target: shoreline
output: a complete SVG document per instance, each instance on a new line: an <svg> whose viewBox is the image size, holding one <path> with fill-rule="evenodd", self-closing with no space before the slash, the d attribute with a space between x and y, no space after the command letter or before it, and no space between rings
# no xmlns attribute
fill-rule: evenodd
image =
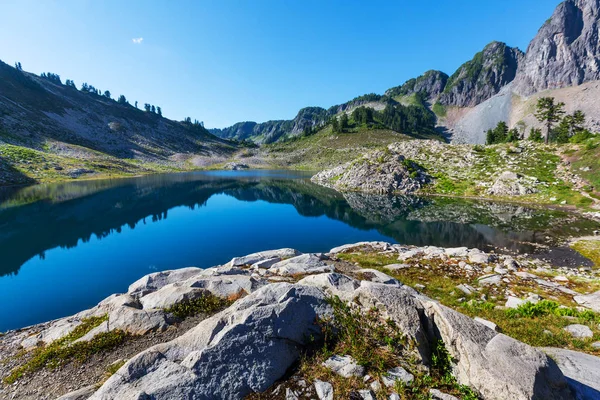
<svg viewBox="0 0 600 400"><path fill-rule="evenodd" d="M504 319L513 302L540 301L526 293L531 290L543 299L553 299L566 307L573 307L573 298L600 288L600 270L584 271L561 268L521 255L512 256L483 252L478 249L406 246L382 242L362 242L335 247L326 253L301 253L292 249L270 250L234 258L225 264L206 269L192 268L155 272L132 282L126 294L113 294L94 307L71 316L9 331L0 336L0 372L4 380L9 372L20 384L0 386L0 393L19 399L27 399L28 388L39 388L42 381L52 380L44 393L36 392L40 399L53 399L73 390L86 389L98 399L114 398L129 391L127 370L133 369L137 377L155 373L138 363L156 349L185 349L189 340L215 324L237 324L233 331L223 328L225 332L263 332L263 319L239 319L258 303L270 307L301 307L292 314L301 319L308 307L326 307L322 293L334 294L348 299L374 296L392 311L398 307L410 313L412 303L402 299L408 295L436 315L435 324L443 323L446 313L453 312L462 324L454 328L458 333L478 315L495 327L488 334L493 336L504 329L525 352L538 351L518 341L537 343L538 335L515 337L520 330L512 331L510 319ZM88 340L95 349L95 337L115 338L115 345L87 355L81 362L66 359L57 370L30 366L29 362L46 347L54 349L67 338L82 351L91 351L83 344ZM184 314L179 318L172 318L173 307L203 296L228 299L226 304L212 308L191 319ZM281 351L249 359L242 351L230 354L227 367L266 362L263 357L281 357ZM558 332L573 321L565 320L556 325L551 318L535 327L523 318L523 328L535 330L545 328ZM299 379L310 379L299 370L290 378L281 378L279 372L266 378L269 383L280 378L283 386L292 388ZM219 342L220 334L214 337L216 348L242 345L242 337ZM486 384L473 378L460 382L482 391ZM297 301L278 303L284 292L293 297L302 293ZM418 364L402 364L414 374L420 374ZM589 354L600 355L587 341L583 350ZM107 368L120 377L116 380L108 378L104 372ZM452 346L449 338L443 338L450 352L459 351ZM491 301L498 305L494 311L483 306ZM394 292L381 297L374 289ZM498 368L483 361L479 368ZM308 316L306 328L314 324L314 317ZM80 333L77 327L86 324L90 326ZM412 321L404 329L416 329ZM572 349L570 342L566 342L564 349ZM425 339L417 334L417 344ZM38 347L39 341L46 342L45 347ZM23 373L14 374L19 367Z"/></svg>
<svg viewBox="0 0 600 400"><path fill-rule="evenodd" d="M504 197L476 196L466 196L424 191L419 191L409 194L395 193L384 194L365 191L339 191L328 186L313 182L316 185L322 186L340 192L359 193L379 195L426 197L438 197L454 199L474 200L484 202L506 203L510 204L521 205L528 208L549 209L580 214L583 216L587 212L600 212L599 209L579 207L575 205L565 205L535 201L531 202L532 199L513 199ZM86 177L73 178L67 177L59 179L54 179L38 182L33 182L29 184L14 184L10 185L0 184L0 190L7 189L16 189L48 184L100 180L112 180L136 178L153 175L173 174L208 171L231 171L226 168L201 168L162 172L150 172L146 173L142 172L130 175L94 175ZM318 173L318 171L314 171L282 167L273 167L269 166L264 168L253 167L246 170L276 170Z"/></svg>

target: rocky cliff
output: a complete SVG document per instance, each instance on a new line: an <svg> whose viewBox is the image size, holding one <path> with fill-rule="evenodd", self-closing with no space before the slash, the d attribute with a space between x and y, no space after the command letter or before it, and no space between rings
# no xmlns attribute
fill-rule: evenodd
<svg viewBox="0 0 600 400"><path fill-rule="evenodd" d="M502 87L511 82L515 77L519 63L524 54L518 49L510 47L500 42L492 42L470 60L461 66L449 79L439 99L440 104L462 107L472 107L488 99L498 93Z"/></svg>
<svg viewBox="0 0 600 400"><path fill-rule="evenodd" d="M434 70L430 70L417 78L413 78L409 80L402 85L388 89L385 94L390 97L410 95L417 93L422 94L425 99L432 101L438 97L443 92L449 77L447 74L441 71Z"/></svg>
<svg viewBox="0 0 600 400"><path fill-rule="evenodd" d="M546 21L528 47L526 55L520 64L515 82L514 89L518 94L527 96L542 90L559 88L578 85L588 81L600 79L600 44L598 34L599 26L600 0L568 0L559 5L550 19Z"/></svg>

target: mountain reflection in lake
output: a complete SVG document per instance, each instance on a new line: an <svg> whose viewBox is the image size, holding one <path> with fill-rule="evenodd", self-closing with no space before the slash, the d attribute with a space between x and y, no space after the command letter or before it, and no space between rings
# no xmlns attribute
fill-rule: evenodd
<svg viewBox="0 0 600 400"><path fill-rule="evenodd" d="M207 172L161 175L119 180L76 181L0 191L0 331L14 328L70 314L91 306L112 293L125 291L131 282L150 272L189 266L207 267L226 262L232 257L270 248L293 247L305 252L324 252L337 245L366 240L382 240L414 245L463 246L486 249L491 246L529 252L534 251L534 243L572 233L585 234L598 227L592 222L557 211L527 209L517 205L432 198L383 196L354 193L343 194L312 184L308 174L276 171L248 171L244 172Z"/></svg>

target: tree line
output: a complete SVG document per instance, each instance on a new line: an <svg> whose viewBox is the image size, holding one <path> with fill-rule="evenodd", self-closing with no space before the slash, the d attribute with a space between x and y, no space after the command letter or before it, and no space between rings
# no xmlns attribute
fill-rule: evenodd
<svg viewBox="0 0 600 400"><path fill-rule="evenodd" d="M399 104L388 104L382 111L378 111L371 108L362 106L354 109L350 115L343 113L340 117L334 116L329 122L334 133L345 133L353 126L367 126L373 128L387 128L401 133L414 134L430 133L434 132L435 126L435 117L423 107L413 106L412 105L406 106Z"/></svg>
<svg viewBox="0 0 600 400"><path fill-rule="evenodd" d="M84 82L79 90L81 92L104 97L113 101L111 92L108 89L103 92L99 89L88 83ZM40 77L58 85L63 85L60 75L52 72L42 72ZM162 110L160 106L151 105L147 103L144 106L145 111L148 112L154 113L162 117ZM119 104L124 105L130 105L127 99L124 95L120 95L115 101ZM77 87L74 81L70 79L66 79L64 85L70 88L77 90ZM15 69L20 72L23 72L23 70L21 62L15 62ZM138 108L138 102L135 100L135 108Z"/></svg>
<svg viewBox="0 0 600 400"><path fill-rule="evenodd" d="M543 97L537 100L536 110L534 114L537 120L545 126L544 132L538 128L531 127L527 139L535 142L554 143L580 142L594 135L589 130L585 129L586 116L581 110L577 110L571 114L566 114L564 108L566 103L560 102L556 102L553 97ZM510 130L506 122L500 121L494 129L491 129L486 132L486 144L508 143L524 139L526 130L525 124L522 121L515 127Z"/></svg>

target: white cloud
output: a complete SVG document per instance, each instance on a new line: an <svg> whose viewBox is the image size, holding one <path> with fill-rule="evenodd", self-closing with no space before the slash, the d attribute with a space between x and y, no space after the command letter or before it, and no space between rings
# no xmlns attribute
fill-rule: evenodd
<svg viewBox="0 0 600 400"><path fill-rule="evenodd" d="M143 40L143 37L138 37L140 38L133 38L132 41L134 44L141 44Z"/></svg>

